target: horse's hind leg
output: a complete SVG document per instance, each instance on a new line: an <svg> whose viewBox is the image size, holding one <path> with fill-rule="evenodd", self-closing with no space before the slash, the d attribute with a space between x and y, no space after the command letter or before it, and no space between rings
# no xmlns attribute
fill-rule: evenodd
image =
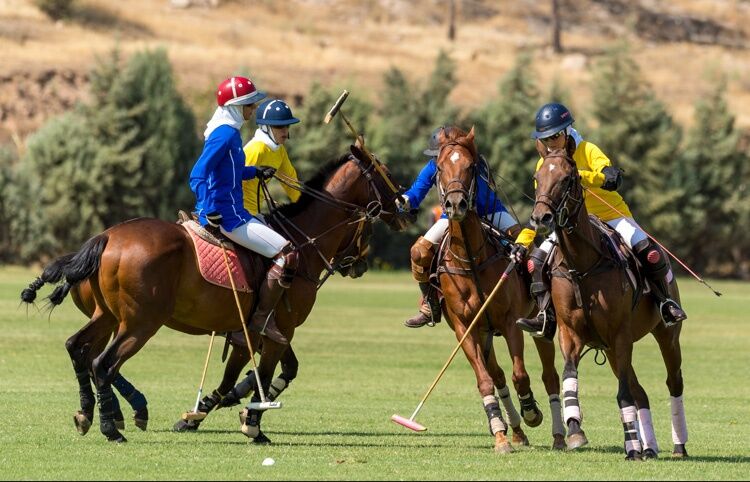
<svg viewBox="0 0 750 482"><path fill-rule="evenodd" d="M645 459L653 459L658 458L658 445L653 425L648 396L638 379L633 367L631 366L630 371L629 380L630 391L637 411L638 437L642 446L642 457ZM617 364L613 358L608 358L610 365L615 376L618 376Z"/></svg>
<svg viewBox="0 0 750 482"><path fill-rule="evenodd" d="M552 431L553 441L552 448L555 450L563 450L565 447L565 427L562 416L562 410L560 398L560 378L555 365L555 345L534 337L534 342L542 364L542 380L548 395L552 422Z"/></svg>
<svg viewBox="0 0 750 482"><path fill-rule="evenodd" d="M507 327L505 338L513 364L513 382L518 395L521 408L521 416L526 424L531 427L535 427L541 424L543 420L543 414L539 408L530 387L530 379L525 367L524 358L524 343L523 336L520 330L515 327L515 320L509 320L505 326Z"/></svg>
<svg viewBox="0 0 750 482"><path fill-rule="evenodd" d="M146 431L149 417L146 399L142 392L135 388L125 377L118 373L112 383L115 388L126 400L134 411L133 416L134 425L141 430Z"/></svg>
<svg viewBox="0 0 750 482"><path fill-rule="evenodd" d="M93 358L99 354L111 334L115 324L114 317L97 310L90 321L76 333L66 340L65 345L71 359L78 383L81 407L74 416L74 423L80 435L85 435L92 424L95 404L95 399L91 383L90 369Z"/></svg>
<svg viewBox="0 0 750 482"><path fill-rule="evenodd" d="M100 429L109 441L120 442L126 442L125 438L117 429L114 418L115 410L114 394L112 388L112 383L124 362L140 350L143 346L156 332L162 323L142 323L135 328L128 327L127 320L123 320L123 326L105 350L93 361L92 369L97 389L97 395L100 417Z"/></svg>
<svg viewBox="0 0 750 482"><path fill-rule="evenodd" d="M667 373L666 383L670 394L672 434L674 446L672 456L678 458L683 458L688 456L685 445L688 440L688 431L683 402L683 391L684 387L681 369L681 349L679 340L681 325L667 327L662 323L658 323L652 333L658 343L665 365Z"/></svg>

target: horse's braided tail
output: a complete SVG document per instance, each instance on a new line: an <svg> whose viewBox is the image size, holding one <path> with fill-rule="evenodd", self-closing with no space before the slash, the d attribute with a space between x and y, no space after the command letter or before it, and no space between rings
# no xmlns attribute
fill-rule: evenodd
<svg viewBox="0 0 750 482"><path fill-rule="evenodd" d="M91 276L98 271L100 264L101 256L108 241L108 236L105 234L100 234L87 240L79 251L73 255L63 269L63 273L65 277L65 281L52 292L48 298L52 305L58 305L62 303L72 287Z"/></svg>
<svg viewBox="0 0 750 482"><path fill-rule="evenodd" d="M56 259L47 266L45 268L42 274L33 281L29 286L29 287L23 290L21 296L23 302L29 303L33 303L36 298L37 292L43 285L47 283L56 284L64 277L64 269L68 262L74 257L75 253L70 253Z"/></svg>

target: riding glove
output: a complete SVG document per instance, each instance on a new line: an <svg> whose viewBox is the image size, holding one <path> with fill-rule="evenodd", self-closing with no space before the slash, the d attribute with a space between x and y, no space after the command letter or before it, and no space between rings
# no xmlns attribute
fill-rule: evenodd
<svg viewBox="0 0 750 482"><path fill-rule="evenodd" d="M617 191L621 186L623 181L622 174L623 170L619 168L612 166L607 166L602 169L602 172L605 176L605 180L601 187L603 189L609 191Z"/></svg>
<svg viewBox="0 0 750 482"><path fill-rule="evenodd" d="M526 255L528 251L527 247L521 244L514 244L512 248L511 247L510 257L515 263L520 264L524 262Z"/></svg>
<svg viewBox="0 0 750 482"><path fill-rule="evenodd" d="M265 180L271 179L275 175L276 169L272 167L266 166L260 166L256 168L256 177Z"/></svg>

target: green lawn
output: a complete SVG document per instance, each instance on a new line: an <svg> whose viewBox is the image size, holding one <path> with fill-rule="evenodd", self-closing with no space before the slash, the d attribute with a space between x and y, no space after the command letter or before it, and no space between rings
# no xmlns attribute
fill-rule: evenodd
<svg viewBox="0 0 750 482"><path fill-rule="evenodd" d="M496 456L472 370L459 353L417 417L429 430L418 435L390 422L393 413L409 417L457 342L446 325L409 331L400 324L416 310L418 290L408 273L369 273L360 280L333 278L321 291L317 305L306 324L297 332L293 343L300 362L300 374L283 396L284 408L265 415L263 429L274 442L273 446L254 446L240 433L236 407L211 414L198 433L178 434L169 430L182 412L194 404L209 337L192 337L164 329L122 370L148 397L151 416L148 432L137 431L128 419L127 444L109 444L98 431L98 418L87 437L78 436L70 417L78 407L77 384L63 342L86 322L69 299L50 315L20 305L20 292L39 272L10 266L0 269L0 408L0 479L211 479L467 480L544 479L566 480L661 479L747 479L750 474L750 389L748 385L750 288L748 284L713 281L712 285L725 294L720 299L692 279L681 279L684 304L689 317L683 330L685 401L690 433L689 460L671 460L670 410L664 370L656 344L651 337L640 342L634 357L639 379L649 393L662 457L654 462L625 463L621 449L623 436L615 399L617 383L608 367L596 366L590 353L580 367L580 394L589 446L573 453L552 452L549 416L540 427L527 430L532 446L507 456ZM532 377L532 387L548 415L538 360L532 351L527 361ZM222 369L218 356L212 357L205 392L217 385ZM504 343L496 343L501 365L510 366ZM260 465L267 456L276 459L272 467Z"/></svg>

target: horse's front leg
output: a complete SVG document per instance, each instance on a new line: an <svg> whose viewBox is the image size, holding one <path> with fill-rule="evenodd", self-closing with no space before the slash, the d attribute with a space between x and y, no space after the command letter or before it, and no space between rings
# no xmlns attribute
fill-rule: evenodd
<svg viewBox="0 0 750 482"><path fill-rule="evenodd" d="M271 440L262 433L261 426L261 420L264 412L267 408L267 402L273 402L268 396L271 392L272 378L276 367L283 353L288 347L288 345L282 345L264 337L261 358L256 370L262 389L263 390L255 390L251 400L246 407L240 414L240 418L242 423L241 429L242 433L253 440L253 443L260 444L270 444ZM265 400L261 395L261 392L266 396Z"/></svg>
<svg viewBox="0 0 750 482"><path fill-rule="evenodd" d="M498 364L494 350L491 350L489 359L487 363L488 370L494 382L497 392L500 401L503 405L508 422L511 427L513 433L512 438L513 445L529 445L528 439L521 426L522 420L520 415L512 401L504 372Z"/></svg>
<svg viewBox="0 0 750 482"><path fill-rule="evenodd" d="M513 380L514 386L518 395L521 408L521 415L525 423L531 427L535 427L541 424L543 420L543 414L539 408L532 391L530 387L530 379L524 363L524 343L523 336L520 330L515 327L515 320L508 320L506 323L505 338L513 364Z"/></svg>
<svg viewBox="0 0 750 482"><path fill-rule="evenodd" d="M609 354L610 359L614 354L616 373L618 380L618 389L617 398L624 434L624 447L626 455L626 460L642 460L642 445L639 439L637 427L638 420L637 411L631 390L632 354L633 342L630 330L629 323L622 323L615 338L614 353Z"/></svg>
<svg viewBox="0 0 750 482"><path fill-rule="evenodd" d="M562 408L560 398L560 379L555 364L555 345L534 337L534 342L541 361L543 371L541 377L548 396L552 421L552 429L553 443L552 448L555 450L561 450L565 448L565 427L562 416Z"/></svg>
<svg viewBox="0 0 750 482"><path fill-rule="evenodd" d="M563 418L568 431L567 444L568 450L573 450L586 445L588 441L581 427L582 415L578 394L578 373L577 368L580 361L580 354L584 343L566 324L558 323L559 329L559 342L563 360L563 383L562 387L563 395Z"/></svg>
<svg viewBox="0 0 750 482"><path fill-rule="evenodd" d="M481 350L481 338L476 331L472 331L463 342L461 347L475 374L478 388L488 420L490 433L495 439L494 449L496 453L504 454L513 452L513 448L507 438L507 426L504 420L495 391L495 385L485 365ZM453 312L448 313L454 317L453 322L456 337L459 342L466 332L466 325L456 318ZM475 326L474 330L479 329ZM492 336L488 334L484 336Z"/></svg>

